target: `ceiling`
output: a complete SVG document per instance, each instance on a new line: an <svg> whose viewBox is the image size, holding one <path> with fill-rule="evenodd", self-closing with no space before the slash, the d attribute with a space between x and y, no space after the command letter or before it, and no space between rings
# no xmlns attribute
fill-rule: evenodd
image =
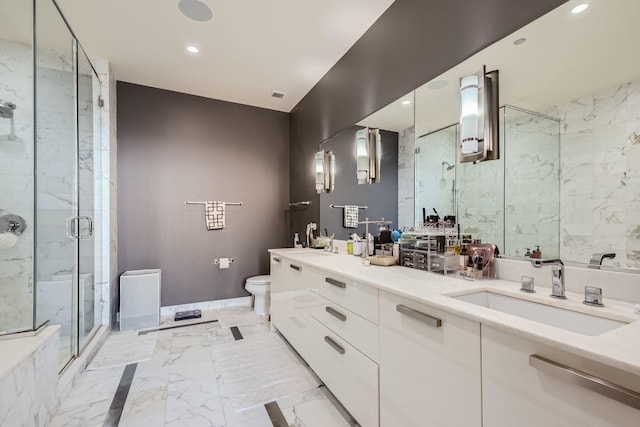
<svg viewBox="0 0 640 427"><path fill-rule="evenodd" d="M207 22L200 22L186 18L178 9L179 0L56 0L89 57L109 60L118 80L228 101L289 112L383 13L394 0L333 0L311 1L289 0L201 0L213 10L213 18ZM191 42L201 49L197 55L187 53L185 48ZM273 90L287 93L282 100L271 97Z"/></svg>
<svg viewBox="0 0 640 427"><path fill-rule="evenodd" d="M480 71L485 64L488 70L498 69L500 73L500 105L508 104L539 112L543 112L553 106L561 105L583 96L614 88L618 85L640 79L640 55L635 54L635 48L640 41L640 34L637 29L637 18L640 14L640 0L589 0L590 6L583 14L572 15L571 10L578 0L572 0L485 49L419 88L415 92L415 122L417 135L435 130L459 121L459 78ZM400 131L414 125L414 109L401 104L401 100L412 99L414 95L410 94L393 103L363 120L362 125ZM437 80L448 83L444 88L433 90L428 87ZM526 38L526 43L514 46L514 41L520 38Z"/></svg>

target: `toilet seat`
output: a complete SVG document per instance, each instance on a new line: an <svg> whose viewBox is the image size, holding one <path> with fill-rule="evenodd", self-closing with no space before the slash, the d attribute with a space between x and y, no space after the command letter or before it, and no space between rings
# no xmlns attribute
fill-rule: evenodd
<svg viewBox="0 0 640 427"><path fill-rule="evenodd" d="M246 280L246 284L249 285L270 285L270 275L259 275L261 276L256 276L250 277Z"/></svg>

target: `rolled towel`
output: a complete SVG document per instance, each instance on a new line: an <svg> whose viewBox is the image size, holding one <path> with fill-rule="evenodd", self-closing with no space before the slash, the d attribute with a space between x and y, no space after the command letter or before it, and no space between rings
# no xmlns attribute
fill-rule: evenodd
<svg viewBox="0 0 640 427"><path fill-rule="evenodd" d="M221 201L206 201L205 204L205 216L206 226L207 230L217 230L225 228L225 203Z"/></svg>

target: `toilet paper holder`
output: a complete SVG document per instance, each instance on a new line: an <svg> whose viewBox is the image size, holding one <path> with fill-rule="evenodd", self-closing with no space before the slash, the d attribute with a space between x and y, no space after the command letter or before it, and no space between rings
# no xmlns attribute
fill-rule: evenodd
<svg viewBox="0 0 640 427"><path fill-rule="evenodd" d="M220 259L214 259L214 264L216 264L216 265L220 263ZM228 258L229 262L229 263L233 263L234 262L234 258Z"/></svg>

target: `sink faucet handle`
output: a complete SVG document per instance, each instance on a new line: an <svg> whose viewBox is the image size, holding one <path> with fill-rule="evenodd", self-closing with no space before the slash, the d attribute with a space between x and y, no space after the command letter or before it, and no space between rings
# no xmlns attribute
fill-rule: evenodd
<svg viewBox="0 0 640 427"><path fill-rule="evenodd" d="M525 276L521 276L521 289L519 289L523 292L531 293L535 293L534 286L534 279L533 277Z"/></svg>
<svg viewBox="0 0 640 427"><path fill-rule="evenodd" d="M591 286L585 286L585 299L583 302L584 304L593 306L602 307L604 306L602 299L602 288L595 287Z"/></svg>

